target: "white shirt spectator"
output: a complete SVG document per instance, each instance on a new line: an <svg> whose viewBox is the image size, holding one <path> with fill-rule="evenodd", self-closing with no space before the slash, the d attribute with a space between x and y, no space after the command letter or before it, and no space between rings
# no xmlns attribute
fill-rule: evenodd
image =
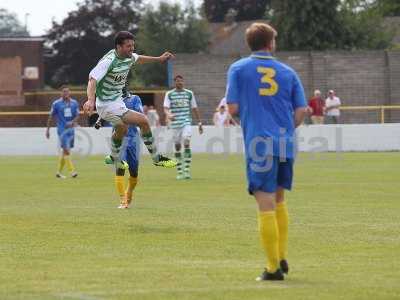
<svg viewBox="0 0 400 300"><path fill-rule="evenodd" d="M341 102L339 98L335 96L331 97L333 98L329 97L325 100L325 107L328 108L334 106L340 106L341 104ZM340 109L338 108L332 108L334 109L327 110L326 115L328 116L332 116L339 117L340 115Z"/></svg>
<svg viewBox="0 0 400 300"><path fill-rule="evenodd" d="M227 111L221 112L219 111L214 114L213 122L214 121L214 126L221 127L229 125L227 123L229 119L229 115Z"/></svg>
<svg viewBox="0 0 400 300"><path fill-rule="evenodd" d="M147 116L149 121L150 126L153 127L158 127L160 125L159 120L159 116L156 110L151 106L150 107L147 112Z"/></svg>

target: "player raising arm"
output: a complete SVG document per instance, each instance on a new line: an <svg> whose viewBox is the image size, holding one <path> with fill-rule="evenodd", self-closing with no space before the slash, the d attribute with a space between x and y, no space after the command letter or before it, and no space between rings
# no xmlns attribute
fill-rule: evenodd
<svg viewBox="0 0 400 300"><path fill-rule="evenodd" d="M94 112L95 105L100 118L111 123L114 128L111 144L111 155L106 158L106 163L110 164L114 163L117 168L128 168L127 163L120 159L120 151L123 138L126 134L127 130L127 125L135 125L140 128L143 141L152 157L153 161L156 166L171 167L175 167L177 162L158 153L147 117L140 113L128 109L122 99L122 90L126 83L130 69L136 62L137 64L157 62L162 63L174 57L172 53L166 52L158 57L145 56L134 53L134 38L132 34L125 31L120 31L115 38L115 49L111 50L100 60L95 68L90 72L87 93L88 100L84 103L84 111L90 115Z"/></svg>

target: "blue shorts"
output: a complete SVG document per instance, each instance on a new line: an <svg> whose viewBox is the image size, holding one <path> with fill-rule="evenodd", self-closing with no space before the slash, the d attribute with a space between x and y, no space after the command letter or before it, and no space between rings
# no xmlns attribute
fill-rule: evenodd
<svg viewBox="0 0 400 300"><path fill-rule="evenodd" d="M284 159L287 161L280 161L280 158L275 156L268 156L270 157L262 162L255 162L250 159L247 159L247 171L248 187L248 191L251 195L257 191L264 191L262 192L272 193L276 192L277 188L281 187L285 189L290 190L292 186L293 174L293 168L294 160L289 158Z"/></svg>
<svg viewBox="0 0 400 300"><path fill-rule="evenodd" d="M59 132L59 138L60 146L62 149L66 149L68 150L74 147L74 140L75 134L74 130L67 129L60 134Z"/></svg>
<svg viewBox="0 0 400 300"><path fill-rule="evenodd" d="M132 176L136 177L138 176L139 160L139 155L140 155L139 151L137 151L136 147L129 147L129 146L124 149L122 149L121 155L121 159L126 161L128 163L129 167L129 171Z"/></svg>

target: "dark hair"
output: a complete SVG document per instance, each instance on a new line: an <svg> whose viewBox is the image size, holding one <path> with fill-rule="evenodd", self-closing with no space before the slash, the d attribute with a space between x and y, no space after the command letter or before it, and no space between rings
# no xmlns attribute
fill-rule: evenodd
<svg viewBox="0 0 400 300"><path fill-rule="evenodd" d="M116 49L117 45L121 45L123 44L125 40L134 40L134 38L133 34L127 31L121 31L117 33L114 40Z"/></svg>
<svg viewBox="0 0 400 300"><path fill-rule="evenodd" d="M272 41L277 34L277 33L274 28L267 24L263 23L253 23L247 28L246 33L246 40L248 45L252 51L257 51L262 49L270 45Z"/></svg>
<svg viewBox="0 0 400 300"><path fill-rule="evenodd" d="M177 74L174 78L174 82L175 81L180 78L181 79L183 79L183 76L178 74L178 76Z"/></svg>

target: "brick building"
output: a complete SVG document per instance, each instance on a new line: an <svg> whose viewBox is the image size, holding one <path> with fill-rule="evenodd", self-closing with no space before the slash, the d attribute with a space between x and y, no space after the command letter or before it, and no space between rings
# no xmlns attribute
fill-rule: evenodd
<svg viewBox="0 0 400 300"><path fill-rule="evenodd" d="M43 45L44 39L39 37L14 38L2 37L0 40L0 64L2 72L0 74L0 106L9 105L23 105L24 101L23 92L35 90L43 88L44 84L44 73L43 50Z"/></svg>

